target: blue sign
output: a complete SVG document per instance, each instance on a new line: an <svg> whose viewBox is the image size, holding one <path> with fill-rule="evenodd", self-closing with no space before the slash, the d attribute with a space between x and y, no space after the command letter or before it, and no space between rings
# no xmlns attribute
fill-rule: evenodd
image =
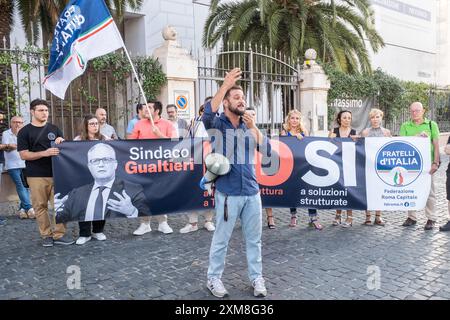
<svg viewBox="0 0 450 320"><path fill-rule="evenodd" d="M187 108L188 104L188 99L183 95L178 95L176 99L176 104L179 109L184 110Z"/></svg>

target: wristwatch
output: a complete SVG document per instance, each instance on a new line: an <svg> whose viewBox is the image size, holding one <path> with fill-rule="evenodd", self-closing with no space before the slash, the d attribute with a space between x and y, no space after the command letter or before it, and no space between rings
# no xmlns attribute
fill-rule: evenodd
<svg viewBox="0 0 450 320"><path fill-rule="evenodd" d="M439 169L440 165L440 161L439 163L437 162L432 162L432 164L436 164L438 167Z"/></svg>

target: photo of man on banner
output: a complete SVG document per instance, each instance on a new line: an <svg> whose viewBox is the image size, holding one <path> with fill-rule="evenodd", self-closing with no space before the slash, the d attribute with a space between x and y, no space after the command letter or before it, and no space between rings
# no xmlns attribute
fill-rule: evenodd
<svg viewBox="0 0 450 320"><path fill-rule="evenodd" d="M103 143L97 143L88 150L87 155L87 166L94 180L93 182L74 189L64 197L60 199L60 193L55 194L55 203L56 221L59 223L70 221L95 221L121 217L134 218L138 216L146 216L150 215L150 211L146 203L146 199L142 186L138 184L125 181L116 177L117 162L115 150L110 145Z"/></svg>

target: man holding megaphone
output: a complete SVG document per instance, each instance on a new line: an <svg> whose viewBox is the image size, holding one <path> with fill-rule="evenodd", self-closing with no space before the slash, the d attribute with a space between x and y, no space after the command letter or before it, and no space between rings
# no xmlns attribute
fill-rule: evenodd
<svg viewBox="0 0 450 320"><path fill-rule="evenodd" d="M215 297L222 297L229 295L221 280L224 268L227 249L237 218L241 219L243 235L245 239L249 278L254 289L254 295L258 297L268 295L262 273L261 236L262 231L261 204L261 199L255 173L254 154L258 146L260 152L270 153L270 145L268 141L257 128L253 117L245 112L246 108L245 95L242 88L235 83L241 78L241 71L238 67L227 73L223 83L211 101L205 104L205 109L202 120L209 134L215 136L213 148L217 153L222 153L223 157L216 154L205 160L208 171L206 177L206 183L215 178L215 191L216 229L212 240L209 257L209 266L207 276L207 287ZM216 114L222 103L225 111L217 117ZM230 162L228 166L226 159Z"/></svg>

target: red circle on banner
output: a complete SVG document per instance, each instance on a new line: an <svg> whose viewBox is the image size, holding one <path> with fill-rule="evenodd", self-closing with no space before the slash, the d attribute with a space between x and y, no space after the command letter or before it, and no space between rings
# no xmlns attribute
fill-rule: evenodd
<svg viewBox="0 0 450 320"><path fill-rule="evenodd" d="M284 143L279 140L270 140L272 150L278 154L280 159L280 165L276 174L272 175L266 175L263 171L261 166L262 154L260 153L257 154L256 165L256 174L258 183L265 186L276 186L280 185L289 179L293 171L294 165L294 158L292 152L288 146Z"/></svg>

